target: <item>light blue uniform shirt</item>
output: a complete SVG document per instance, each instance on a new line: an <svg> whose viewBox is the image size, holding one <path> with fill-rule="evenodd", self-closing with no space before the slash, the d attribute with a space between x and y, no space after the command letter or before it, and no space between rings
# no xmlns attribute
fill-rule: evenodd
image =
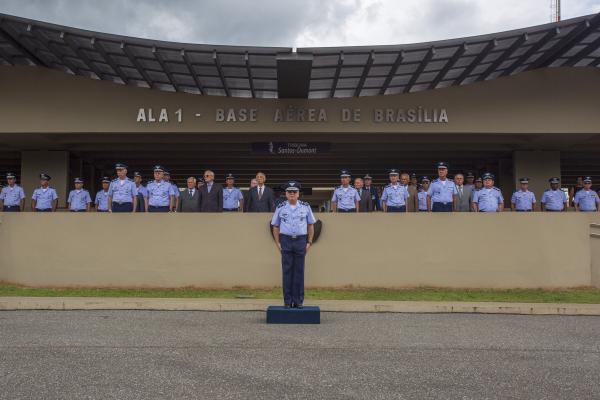
<svg viewBox="0 0 600 400"><path fill-rule="evenodd" d="M181 197L180 196L180 191L176 184L171 182L169 182L171 185L173 189L173 195L177 198Z"/></svg>
<svg viewBox="0 0 600 400"><path fill-rule="evenodd" d="M315 223L315 219L309 204L302 201L297 202L296 206L292 206L286 201L280 204L276 209L271 221L271 225L279 227L281 235L282 234L293 236L298 235L307 235L307 225Z"/></svg>
<svg viewBox="0 0 600 400"><path fill-rule="evenodd" d="M520 190L514 192L511 198L511 203L515 203L515 209L518 210L527 211L532 210L536 202L535 194L528 190L526 191Z"/></svg>
<svg viewBox="0 0 600 400"><path fill-rule="evenodd" d="M356 202L360 201L360 197L357 190L351 186L346 187L338 186L334 191L331 201L337 204L337 208L347 210L356 209Z"/></svg>
<svg viewBox="0 0 600 400"><path fill-rule="evenodd" d="M423 190L422 190L418 192L418 206L420 211L426 211L428 210L427 205L427 195L428 195L427 191Z"/></svg>
<svg viewBox="0 0 600 400"><path fill-rule="evenodd" d="M32 195L32 200L36 200L36 209L49 209L53 207L53 201L59 198L55 189L51 187L44 189L40 187L40 188L35 189Z"/></svg>
<svg viewBox="0 0 600 400"><path fill-rule="evenodd" d="M575 194L573 202L579 206L579 210L584 211L597 211L597 204L600 203L600 199L595 191L582 189Z"/></svg>
<svg viewBox="0 0 600 400"><path fill-rule="evenodd" d="M453 181L449 179L442 181L438 178L431 183L427 193L431 198L432 203L452 203L455 195L459 195L457 189Z"/></svg>
<svg viewBox="0 0 600 400"><path fill-rule="evenodd" d="M120 182L121 180L117 178L111 182L108 195L111 197L113 202L120 203L132 203L134 199L137 194L137 190L135 184L131 179L127 178L121 181L125 182Z"/></svg>
<svg viewBox="0 0 600 400"><path fill-rule="evenodd" d="M148 193L148 206L170 206L170 196L175 196L175 191L174 186L169 182L162 180L158 182L155 181L149 182L146 188Z"/></svg>
<svg viewBox="0 0 600 400"><path fill-rule="evenodd" d="M5 206L15 206L20 205L21 201L25 196L23 189L19 186L15 184L13 187L9 186L4 187L0 192L0 198Z"/></svg>
<svg viewBox="0 0 600 400"><path fill-rule="evenodd" d="M108 211L108 191L100 190L102 191L97 192L96 196L95 197L95 203L98 211L99 210L104 211Z"/></svg>
<svg viewBox="0 0 600 400"><path fill-rule="evenodd" d="M562 190L558 189L557 190L547 189L543 194L541 201L542 204L544 204L546 209L551 210L558 211L563 210L564 206L567 201L566 194Z"/></svg>
<svg viewBox="0 0 600 400"><path fill-rule="evenodd" d="M240 200L243 200L243 195L239 189L234 187L230 189L225 187L223 190L223 208L230 209L235 209L239 208Z"/></svg>
<svg viewBox="0 0 600 400"><path fill-rule="evenodd" d="M86 210L88 203L91 203L91 197L88 191L84 189L79 190L71 190L68 197L68 202L70 206L69 209L72 210Z"/></svg>
<svg viewBox="0 0 600 400"><path fill-rule="evenodd" d="M148 196L148 192L146 187L142 185L138 186L140 187L136 187L137 193L142 195L145 198L149 197Z"/></svg>
<svg viewBox="0 0 600 400"><path fill-rule="evenodd" d="M475 193L473 197L473 202L478 204L479 211L486 212L498 212L499 204L504 203L504 200L501 191L496 187L491 188L483 188Z"/></svg>
<svg viewBox="0 0 600 400"><path fill-rule="evenodd" d="M382 193L381 200L389 207L400 207L406 205L406 200L409 196L407 188L398 183L394 185L389 184L385 187Z"/></svg>

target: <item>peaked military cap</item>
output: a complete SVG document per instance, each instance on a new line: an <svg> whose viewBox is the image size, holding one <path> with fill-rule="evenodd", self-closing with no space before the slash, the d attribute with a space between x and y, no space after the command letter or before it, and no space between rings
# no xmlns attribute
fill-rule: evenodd
<svg viewBox="0 0 600 400"><path fill-rule="evenodd" d="M288 181L285 186L285 190L288 191L298 191L301 189L301 185L299 182L295 181Z"/></svg>
<svg viewBox="0 0 600 400"><path fill-rule="evenodd" d="M441 161L437 163L437 168L440 169L448 169L448 163Z"/></svg>
<svg viewBox="0 0 600 400"><path fill-rule="evenodd" d="M556 183L556 184L560 183L560 178L556 177L553 177L549 179L549 181L552 185L552 183Z"/></svg>
<svg viewBox="0 0 600 400"><path fill-rule="evenodd" d="M396 169L390 169L389 171L389 175L399 175L399 171Z"/></svg>
<svg viewBox="0 0 600 400"><path fill-rule="evenodd" d="M74 178L74 183L84 183L84 180L81 178L78 177Z"/></svg>
<svg viewBox="0 0 600 400"><path fill-rule="evenodd" d="M40 179L43 180L49 180L47 181L51 180L51 176L49 176L49 175L45 173L41 173L40 175Z"/></svg>
<svg viewBox="0 0 600 400"><path fill-rule="evenodd" d="M111 181L109 177L108 176L104 176L102 179L102 183L110 183Z"/></svg>
<svg viewBox="0 0 600 400"><path fill-rule="evenodd" d="M114 167L116 169L126 169L128 168L126 164L122 163L116 163Z"/></svg>
<svg viewBox="0 0 600 400"><path fill-rule="evenodd" d="M350 177L351 175L350 171L346 170L341 170L340 173L340 177Z"/></svg>
<svg viewBox="0 0 600 400"><path fill-rule="evenodd" d="M487 172L489 173L484 173L482 176L482 178L483 180L490 179L494 180L495 178L495 176L491 173Z"/></svg>
<svg viewBox="0 0 600 400"><path fill-rule="evenodd" d="M529 182L529 178L525 177L521 178L520 179L520 183L523 184L528 184Z"/></svg>

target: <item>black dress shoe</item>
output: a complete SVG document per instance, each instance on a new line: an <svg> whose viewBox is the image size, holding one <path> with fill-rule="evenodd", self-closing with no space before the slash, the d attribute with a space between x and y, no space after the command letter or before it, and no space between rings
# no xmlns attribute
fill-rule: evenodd
<svg viewBox="0 0 600 400"><path fill-rule="evenodd" d="M291 308L293 306L289 304L284 304L284 308L287 309Z"/></svg>
<svg viewBox="0 0 600 400"><path fill-rule="evenodd" d="M301 304L296 304L295 307L299 309L303 309L303 305Z"/></svg>

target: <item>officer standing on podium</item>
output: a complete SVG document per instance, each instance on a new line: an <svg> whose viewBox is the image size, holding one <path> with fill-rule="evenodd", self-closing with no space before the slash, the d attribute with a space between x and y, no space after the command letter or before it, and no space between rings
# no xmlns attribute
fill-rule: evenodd
<svg viewBox="0 0 600 400"><path fill-rule="evenodd" d="M287 201L281 203L276 209L272 218L271 224L273 228L273 234L277 248L281 251L282 261L283 288L284 304L285 308L303 308L304 294L304 278L305 256L313 242L315 219L309 204L305 202L298 200L301 187L300 183L293 181L288 181L285 187Z"/></svg>

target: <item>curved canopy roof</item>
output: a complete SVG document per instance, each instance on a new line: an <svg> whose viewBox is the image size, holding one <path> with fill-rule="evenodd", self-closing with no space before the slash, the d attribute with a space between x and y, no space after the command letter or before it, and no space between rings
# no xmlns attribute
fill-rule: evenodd
<svg viewBox="0 0 600 400"><path fill-rule="evenodd" d="M168 91L178 91L207 95L267 98L318 98L368 96L406 93L468 84L541 68L565 66L600 66L600 13L528 28L486 35L416 44L380 46L304 48L268 47L225 46L166 42L95 32L0 14L0 64L42 66L96 79Z"/></svg>

